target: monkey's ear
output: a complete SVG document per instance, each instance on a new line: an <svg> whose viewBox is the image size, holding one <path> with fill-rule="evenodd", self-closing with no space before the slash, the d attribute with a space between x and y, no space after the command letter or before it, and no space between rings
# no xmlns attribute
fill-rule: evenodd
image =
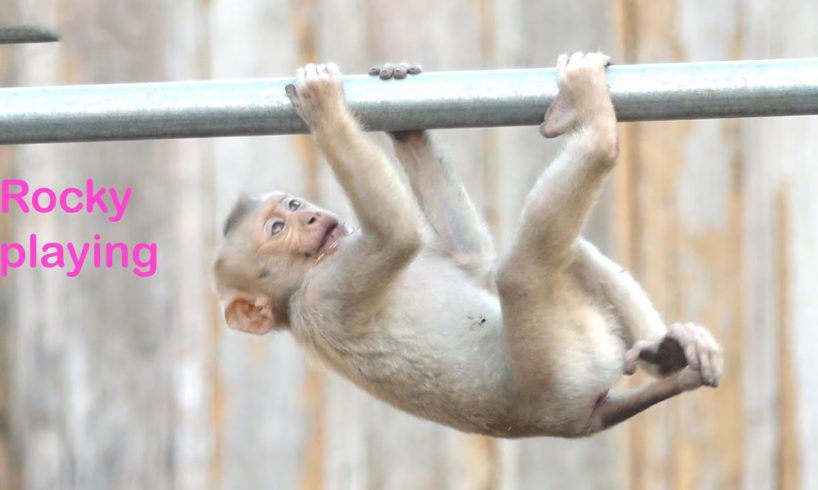
<svg viewBox="0 0 818 490"><path fill-rule="evenodd" d="M252 301L246 297L240 296L235 296L227 302L224 311L224 316L226 322L230 328L257 335L262 335L267 333L274 328L274 318L272 306L268 300L260 297Z"/></svg>
<svg viewBox="0 0 818 490"><path fill-rule="evenodd" d="M547 138L553 138L561 135L569 131L575 125L578 114L576 109L573 104L566 95L560 92L548 108L544 116L544 120L540 127L541 134Z"/></svg>

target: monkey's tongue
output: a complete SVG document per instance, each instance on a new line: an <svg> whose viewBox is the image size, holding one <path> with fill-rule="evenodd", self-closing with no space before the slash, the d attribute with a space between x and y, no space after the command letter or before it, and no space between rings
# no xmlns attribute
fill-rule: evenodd
<svg viewBox="0 0 818 490"><path fill-rule="evenodd" d="M327 229L322 245L323 248L326 248L332 245L337 239L338 224L330 225Z"/></svg>
<svg viewBox="0 0 818 490"><path fill-rule="evenodd" d="M326 255L336 248L340 239L339 229L341 229L343 225L336 224L328 227L320 245L318 251L318 260L322 259Z"/></svg>

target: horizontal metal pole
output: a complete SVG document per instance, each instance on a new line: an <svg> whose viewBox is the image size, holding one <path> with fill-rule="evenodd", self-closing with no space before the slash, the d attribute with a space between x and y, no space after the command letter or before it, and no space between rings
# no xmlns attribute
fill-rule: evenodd
<svg viewBox="0 0 818 490"><path fill-rule="evenodd" d="M0 27L0 44L36 43L55 42L59 40L58 35L48 28L43 26L33 25L19 25L17 26L6 26Z"/></svg>
<svg viewBox="0 0 818 490"><path fill-rule="evenodd" d="M224 136L301 133L307 130L286 97L284 88L293 78L273 79L72 86L0 89L0 144ZM610 66L608 76L611 94L619 120L628 121L818 114L818 58L810 59ZM517 69L452 72L429 72L399 80L384 81L365 75L343 77L348 103L369 130L537 125L557 92L555 69Z"/></svg>

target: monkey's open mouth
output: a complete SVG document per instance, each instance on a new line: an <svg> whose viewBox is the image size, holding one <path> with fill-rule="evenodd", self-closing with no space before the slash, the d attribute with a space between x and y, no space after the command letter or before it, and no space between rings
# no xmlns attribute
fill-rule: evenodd
<svg viewBox="0 0 818 490"><path fill-rule="evenodd" d="M322 239L316 255L316 264L327 256L332 254L337 247L343 235L344 226L340 225L337 221L328 226Z"/></svg>

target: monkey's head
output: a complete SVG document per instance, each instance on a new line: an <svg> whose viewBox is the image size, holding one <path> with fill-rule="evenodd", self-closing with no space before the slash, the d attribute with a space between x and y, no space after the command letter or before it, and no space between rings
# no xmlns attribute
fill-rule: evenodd
<svg viewBox="0 0 818 490"><path fill-rule="evenodd" d="M225 319L229 327L255 334L262 334L289 326L288 306L290 298L300 287L307 273L326 257L332 254L347 231L334 214L318 207L307 201L282 192L274 192L260 196L240 198L226 220L223 233L224 239L218 251L212 267L213 284L223 304Z"/></svg>

